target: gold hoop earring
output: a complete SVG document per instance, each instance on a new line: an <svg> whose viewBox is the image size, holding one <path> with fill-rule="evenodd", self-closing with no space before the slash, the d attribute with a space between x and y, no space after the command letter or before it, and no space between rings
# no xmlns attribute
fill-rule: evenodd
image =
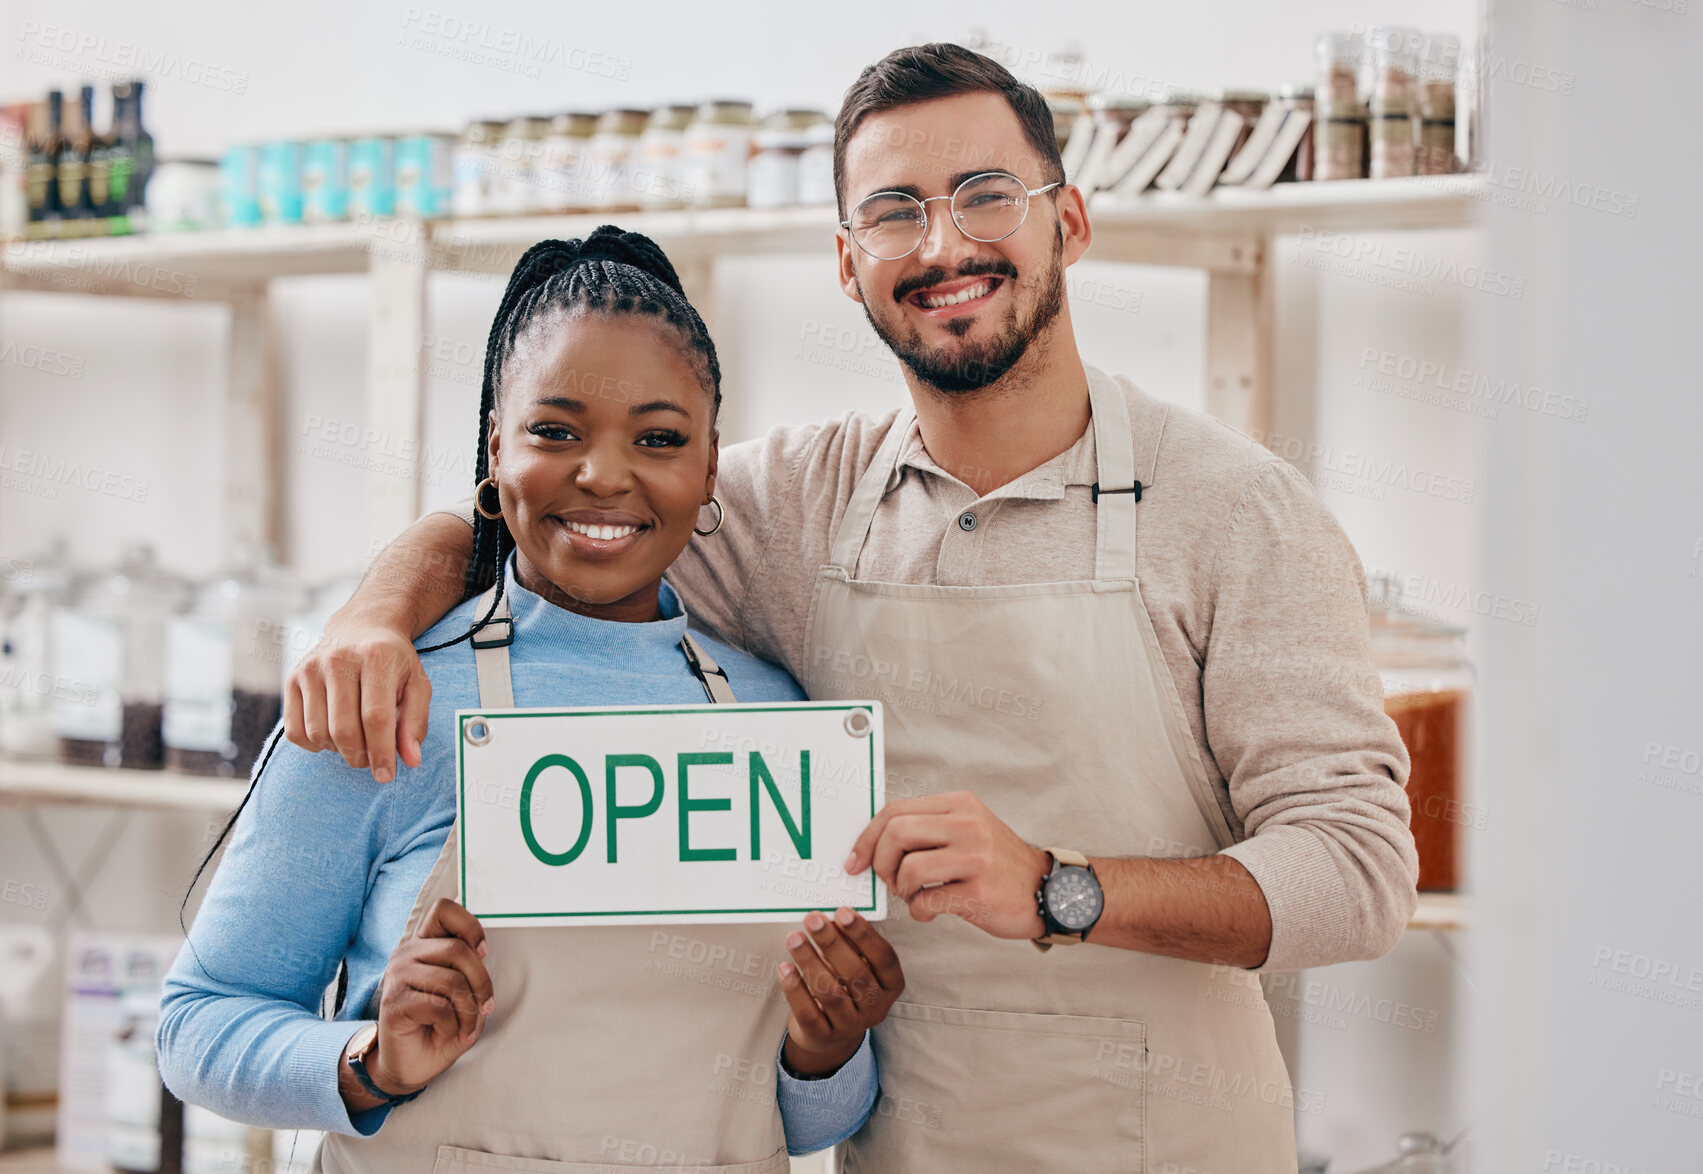
<svg viewBox="0 0 1703 1174"><path fill-rule="evenodd" d="M484 503L484 493L487 487L496 488L496 483L494 477L489 476L475 485L474 506L479 515L490 520L501 520L503 516L500 503L500 494L498 500L498 509L494 512L486 510Z"/></svg>
<svg viewBox="0 0 1703 1174"><path fill-rule="evenodd" d="M705 537L714 535L721 529L725 518L725 513L718 499L713 494L708 504L716 508L717 518L713 527L707 531L694 527L694 533Z"/></svg>

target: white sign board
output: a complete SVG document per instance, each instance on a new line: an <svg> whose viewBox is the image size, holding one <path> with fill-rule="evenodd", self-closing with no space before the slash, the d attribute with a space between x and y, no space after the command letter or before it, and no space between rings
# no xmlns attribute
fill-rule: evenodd
<svg viewBox="0 0 1703 1174"><path fill-rule="evenodd" d="M870 870L847 876L842 866L856 838L883 803L882 711L878 701L768 704L456 711L460 901L490 927L795 921L810 911L849 906L873 921L885 918L887 895Z"/></svg>

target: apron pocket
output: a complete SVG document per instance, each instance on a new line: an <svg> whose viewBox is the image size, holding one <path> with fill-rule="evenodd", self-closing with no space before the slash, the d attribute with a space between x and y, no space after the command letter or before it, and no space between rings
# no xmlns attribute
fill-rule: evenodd
<svg viewBox="0 0 1703 1174"><path fill-rule="evenodd" d="M847 1145L847 1174L884 1174L900 1170L974 1170L986 1174L1068 1168L1074 1174L1139 1174L1146 1169L1146 1024L1124 1019L955 1008L898 1002L874 1033L882 1093L867 1124Z"/></svg>
<svg viewBox="0 0 1703 1174"><path fill-rule="evenodd" d="M544 1159L513 1157L444 1145L438 1148L433 1174L485 1174L489 1172L513 1172L517 1174L629 1174L638 1169L652 1174L782 1174L789 1169L789 1159L784 1147L766 1159L753 1162L723 1165L683 1164L656 1164L613 1162L563 1162ZM676 1156L664 1151L658 1152L652 1147L642 1147L637 1157L652 1156L665 1160Z"/></svg>

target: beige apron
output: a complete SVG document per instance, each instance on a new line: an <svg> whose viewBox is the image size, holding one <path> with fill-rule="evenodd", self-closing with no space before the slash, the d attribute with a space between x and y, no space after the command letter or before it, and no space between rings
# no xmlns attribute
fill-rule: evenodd
<svg viewBox="0 0 1703 1174"><path fill-rule="evenodd" d="M580 1172L707 1170L735 1174L778 1174L789 1166L775 1093L775 1059L788 1011L773 976L783 956L775 925L489 929L487 964L497 1003L479 1042L414 1101L397 1106L372 1138L329 1135L319 1151L319 1170L415 1174L481 1171ZM513 707L506 643L474 643L482 709ZM403 937L410 936L439 897L456 898L454 828L414 904ZM688 635L681 648L713 703L734 701L717 664ZM509 613L504 599L498 613L499 629Z"/></svg>
<svg viewBox="0 0 1703 1174"><path fill-rule="evenodd" d="M1028 942L996 940L956 916L917 924L896 901L882 931L897 948L908 981L905 996L874 1034L883 1094L868 1123L844 1147L847 1174L1033 1171L1259 1174L1296 1171L1291 1092L1262 990L1252 972L1085 944L1037 952ZM1138 494L1100 492L1094 580L969 588L883 583L857 579L858 558L910 426L902 412L851 497L814 592L806 645L846 655L807 659L811 699L876 697L885 703L888 800L962 789L973 791L1027 842L1109 857L1201 855L1226 847L1233 839L1209 784L1135 578ZM1132 434L1128 403L1117 384L1093 372L1089 386L1101 491L1150 482L1159 436Z"/></svg>

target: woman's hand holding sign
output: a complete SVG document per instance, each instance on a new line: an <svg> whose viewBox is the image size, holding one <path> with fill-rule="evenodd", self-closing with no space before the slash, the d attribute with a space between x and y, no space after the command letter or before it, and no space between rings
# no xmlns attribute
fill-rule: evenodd
<svg viewBox="0 0 1703 1174"><path fill-rule="evenodd" d="M780 982L790 1010L783 1060L794 1075L812 1078L829 1077L857 1053L867 1029L881 1022L904 989L904 977L895 951L864 917L842 906L831 920L817 912L807 915L803 930L789 933L786 945L794 961L779 964Z"/></svg>
<svg viewBox="0 0 1703 1174"><path fill-rule="evenodd" d="M488 948L480 921L453 900L441 898L431 907L415 935L404 940L393 952L380 984L378 1040L367 1060L369 1076L381 1090L396 1096L407 1095L431 1082L476 1043L494 1006L493 986L483 960Z"/></svg>

